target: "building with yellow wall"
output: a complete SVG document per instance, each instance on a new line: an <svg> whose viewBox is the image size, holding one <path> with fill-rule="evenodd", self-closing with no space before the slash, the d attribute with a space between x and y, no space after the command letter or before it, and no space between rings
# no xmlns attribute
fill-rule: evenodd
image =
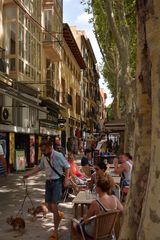
<svg viewBox="0 0 160 240"><path fill-rule="evenodd" d="M63 1L57 0L0 0L0 60L1 64L0 75L0 133L6 134L8 141L10 132L15 134L15 149L25 149L26 159L30 159L28 145L34 135L34 143L39 134L52 136L60 133L58 126L58 119L60 115L60 110L64 109L60 102L61 71L62 51L62 37L63 28L62 23ZM5 62L3 57L5 54Z"/></svg>
<svg viewBox="0 0 160 240"><path fill-rule="evenodd" d="M83 72L82 79L83 77L82 84L83 93L82 102L82 114L81 112L82 123L84 131L91 132L95 131L97 128L100 117L99 109L100 99L100 98L99 78L100 78L97 68L97 63L93 50L92 46L84 31L76 30L78 29L74 26L75 27L71 27L72 32L75 38L80 50L84 60L86 67L84 71Z"/></svg>
<svg viewBox="0 0 160 240"><path fill-rule="evenodd" d="M81 131L81 111L82 105L81 107L82 91L81 87L82 81L82 70L86 67L80 51L68 24L64 24L63 27L63 35L64 39L63 50L62 76L62 83L61 81L62 91L65 93L64 98L65 96L66 108L66 114L65 116L67 120L66 125L66 131L67 137L75 136L75 132L77 128Z"/></svg>
<svg viewBox="0 0 160 240"><path fill-rule="evenodd" d="M30 163L30 146L35 142L39 143L39 136L47 136L64 135L63 143L69 136L74 136L77 129L85 131L93 131L96 127L98 116L99 87L98 83L99 75L96 66L96 61L90 41L82 31L73 32L67 24L63 24L63 0L0 0L0 141L1 135L6 136L8 142L11 142L15 149L24 149L28 165L33 165L34 161ZM61 129L59 122L66 120L65 126ZM13 163L14 156L10 156L8 152L7 158ZM35 158L38 159L38 150L35 146ZM7 149L13 149L12 145Z"/></svg>

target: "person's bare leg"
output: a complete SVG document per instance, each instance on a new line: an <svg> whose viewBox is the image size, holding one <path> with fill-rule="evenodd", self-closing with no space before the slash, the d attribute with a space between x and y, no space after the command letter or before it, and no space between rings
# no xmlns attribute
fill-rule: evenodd
<svg viewBox="0 0 160 240"><path fill-rule="evenodd" d="M53 217L54 222L53 220L54 224L54 232L52 232L56 234L58 231L59 224L61 219L60 215L59 217L58 207L56 203L50 203L52 204L48 204L48 207L50 211L54 214L54 219Z"/></svg>

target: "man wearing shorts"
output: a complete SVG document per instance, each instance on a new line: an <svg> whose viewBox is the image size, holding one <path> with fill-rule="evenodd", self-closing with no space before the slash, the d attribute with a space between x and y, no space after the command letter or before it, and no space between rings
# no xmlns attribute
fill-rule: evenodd
<svg viewBox="0 0 160 240"><path fill-rule="evenodd" d="M43 154L39 165L29 172L28 172L24 175L24 179L36 174L37 173L42 170L45 170L46 175L45 194L45 201L49 210L54 213L54 224L55 228L53 234L49 239L57 239L58 232L58 228L61 218L58 211L58 203L60 202L62 194L62 182L61 178L58 174L62 175L64 169L65 173L64 186L65 188L67 185L67 181L69 177L69 170L70 166L64 157L62 153L53 150L51 141L45 140L41 142L40 147L42 154ZM51 167L51 166L55 168L57 172L54 171ZM47 162L50 161L50 164Z"/></svg>

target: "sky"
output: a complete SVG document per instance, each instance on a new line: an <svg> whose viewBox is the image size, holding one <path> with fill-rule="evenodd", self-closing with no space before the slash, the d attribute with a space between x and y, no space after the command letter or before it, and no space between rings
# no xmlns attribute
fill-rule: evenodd
<svg viewBox="0 0 160 240"><path fill-rule="evenodd" d="M63 19L64 23L68 23L71 26L77 26L77 29L80 30L85 30L88 38L90 39L98 64L100 64L102 61L102 55L101 55L99 47L94 34L92 24L88 22L89 20L92 16L88 14L84 11L84 7L81 3L80 5L80 0L63 0ZM112 101L110 93L108 89L107 90L106 82L105 84L102 75L99 82L101 88L104 88L104 90L107 94L107 100L106 105L110 104Z"/></svg>

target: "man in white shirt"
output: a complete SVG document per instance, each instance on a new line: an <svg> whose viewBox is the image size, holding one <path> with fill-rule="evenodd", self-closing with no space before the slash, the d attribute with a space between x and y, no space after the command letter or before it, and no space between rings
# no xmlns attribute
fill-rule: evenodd
<svg viewBox="0 0 160 240"><path fill-rule="evenodd" d="M0 145L0 175L6 175L7 169L6 159L4 157L4 153L1 143Z"/></svg>
<svg viewBox="0 0 160 240"><path fill-rule="evenodd" d="M118 159L115 158L114 161L114 172L117 174L121 174L122 176L121 181L121 185L122 187L127 186L129 186L131 179L132 167L133 167L132 163L128 161L128 157L126 153L123 153L119 155L120 165L119 167L118 164Z"/></svg>

